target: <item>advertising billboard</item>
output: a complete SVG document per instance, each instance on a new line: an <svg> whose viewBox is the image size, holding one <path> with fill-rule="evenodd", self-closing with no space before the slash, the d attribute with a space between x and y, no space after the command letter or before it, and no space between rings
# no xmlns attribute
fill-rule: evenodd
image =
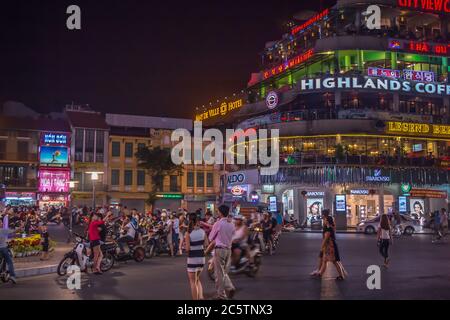
<svg viewBox="0 0 450 320"><path fill-rule="evenodd" d="M40 165L44 166L63 167L68 166L69 160L69 153L67 147L49 146L40 146Z"/></svg>
<svg viewBox="0 0 450 320"><path fill-rule="evenodd" d="M39 192L50 192L61 193L59 192L65 193L69 192L70 171L52 170L39 170Z"/></svg>
<svg viewBox="0 0 450 320"><path fill-rule="evenodd" d="M346 195L337 195L335 196L336 212L339 213L346 213Z"/></svg>

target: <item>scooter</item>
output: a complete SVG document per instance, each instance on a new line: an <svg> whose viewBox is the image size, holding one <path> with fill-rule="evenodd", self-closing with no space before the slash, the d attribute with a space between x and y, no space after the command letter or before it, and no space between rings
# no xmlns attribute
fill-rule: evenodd
<svg viewBox="0 0 450 320"><path fill-rule="evenodd" d="M230 267L229 275L235 275L241 274L243 273L250 277L255 277L259 270L262 262L262 254L259 247L259 243L250 244L249 251L249 259L247 259L244 251L242 251L239 262L234 266ZM213 260L213 256L208 262L208 275L210 279L214 281L215 279L214 265Z"/></svg>
<svg viewBox="0 0 450 320"><path fill-rule="evenodd" d="M75 265L79 267L82 272L87 272L88 268L92 268L94 263L93 258L93 252L89 257L87 254L87 247L88 243L86 239L81 236L77 234L73 234L76 236L75 243L75 247L69 252L65 254L63 258L58 265L57 269L57 273L59 276L63 276L67 274L67 270L71 265ZM111 269L115 262L115 258L112 252L115 251L116 246L115 243L109 243L101 246L103 257L100 267L101 271L105 272Z"/></svg>
<svg viewBox="0 0 450 320"><path fill-rule="evenodd" d="M10 280L10 276L9 272L7 268L6 259L2 256L0 259L0 280L4 283L8 282ZM10 249L8 247L8 253L11 257L12 255Z"/></svg>

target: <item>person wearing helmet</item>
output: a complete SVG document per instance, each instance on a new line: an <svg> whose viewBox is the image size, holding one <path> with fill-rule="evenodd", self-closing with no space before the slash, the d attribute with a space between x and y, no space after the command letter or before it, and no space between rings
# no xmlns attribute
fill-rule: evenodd
<svg viewBox="0 0 450 320"><path fill-rule="evenodd" d="M248 228L244 222L245 218L241 215L234 216L235 232L232 238L232 244L231 248L232 252L232 264L231 268L234 268L238 264L243 251L244 251L247 259L248 259L247 241L248 237Z"/></svg>

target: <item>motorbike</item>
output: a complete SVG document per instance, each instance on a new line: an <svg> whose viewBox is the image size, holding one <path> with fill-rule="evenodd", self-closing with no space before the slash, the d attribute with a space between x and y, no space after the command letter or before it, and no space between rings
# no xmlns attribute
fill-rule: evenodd
<svg viewBox="0 0 450 320"><path fill-rule="evenodd" d="M152 234L148 235L145 241L145 258L151 258L156 255L166 254L170 254L170 249L169 245L167 241L167 236L168 236L166 231L162 229L154 229Z"/></svg>
<svg viewBox="0 0 450 320"><path fill-rule="evenodd" d="M260 268L262 261L262 254L258 243L251 243L248 249L249 251L249 259L246 258L244 250L242 252L239 261L234 267L230 269L229 274L232 275L245 274L252 278L256 276ZM215 276L213 258L208 261L208 275L211 280L215 281Z"/></svg>
<svg viewBox="0 0 450 320"><path fill-rule="evenodd" d="M116 248L116 249L113 254L116 261L120 262L124 262L129 260L133 260L137 262L142 262L145 258L145 251L144 247L140 245L139 240L134 239L136 240L129 241L127 242L128 248L128 252L123 253L119 252L119 248Z"/></svg>
<svg viewBox="0 0 450 320"><path fill-rule="evenodd" d="M7 268L6 260L2 255L0 258L0 280L4 283L8 282L10 278L10 276L9 272ZM11 251L8 247L8 255L9 253L11 257L12 255Z"/></svg>
<svg viewBox="0 0 450 320"><path fill-rule="evenodd" d="M63 276L67 274L67 270L69 266L74 265L78 266L82 272L86 272L90 266L92 268L94 263L93 259L93 255L92 250L90 256L87 255L87 246L88 242L85 238L75 233L75 246L70 252L66 253L58 265L57 269L57 273L59 276ZM116 249L116 243L109 243L101 245L101 249L103 254L103 258L100 267L101 271L105 272L111 269L114 265L115 261L115 257L113 253Z"/></svg>

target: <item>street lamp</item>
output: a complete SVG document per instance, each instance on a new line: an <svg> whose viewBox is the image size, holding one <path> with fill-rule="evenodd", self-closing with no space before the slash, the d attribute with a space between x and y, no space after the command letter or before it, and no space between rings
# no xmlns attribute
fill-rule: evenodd
<svg viewBox="0 0 450 320"><path fill-rule="evenodd" d="M95 194L95 182L99 180L99 175L104 173L99 171L95 171L93 172L86 172L87 174L91 174L91 177L93 189L93 197L92 201L93 207L92 205L94 212L96 206L95 199L96 195Z"/></svg>
<svg viewBox="0 0 450 320"><path fill-rule="evenodd" d="M69 209L68 207L69 213L69 228L68 243L70 243L72 237L73 227L73 218L71 202L71 195L69 191ZM73 180L66 182L69 186L69 190L73 189L75 188L78 181L74 181Z"/></svg>

